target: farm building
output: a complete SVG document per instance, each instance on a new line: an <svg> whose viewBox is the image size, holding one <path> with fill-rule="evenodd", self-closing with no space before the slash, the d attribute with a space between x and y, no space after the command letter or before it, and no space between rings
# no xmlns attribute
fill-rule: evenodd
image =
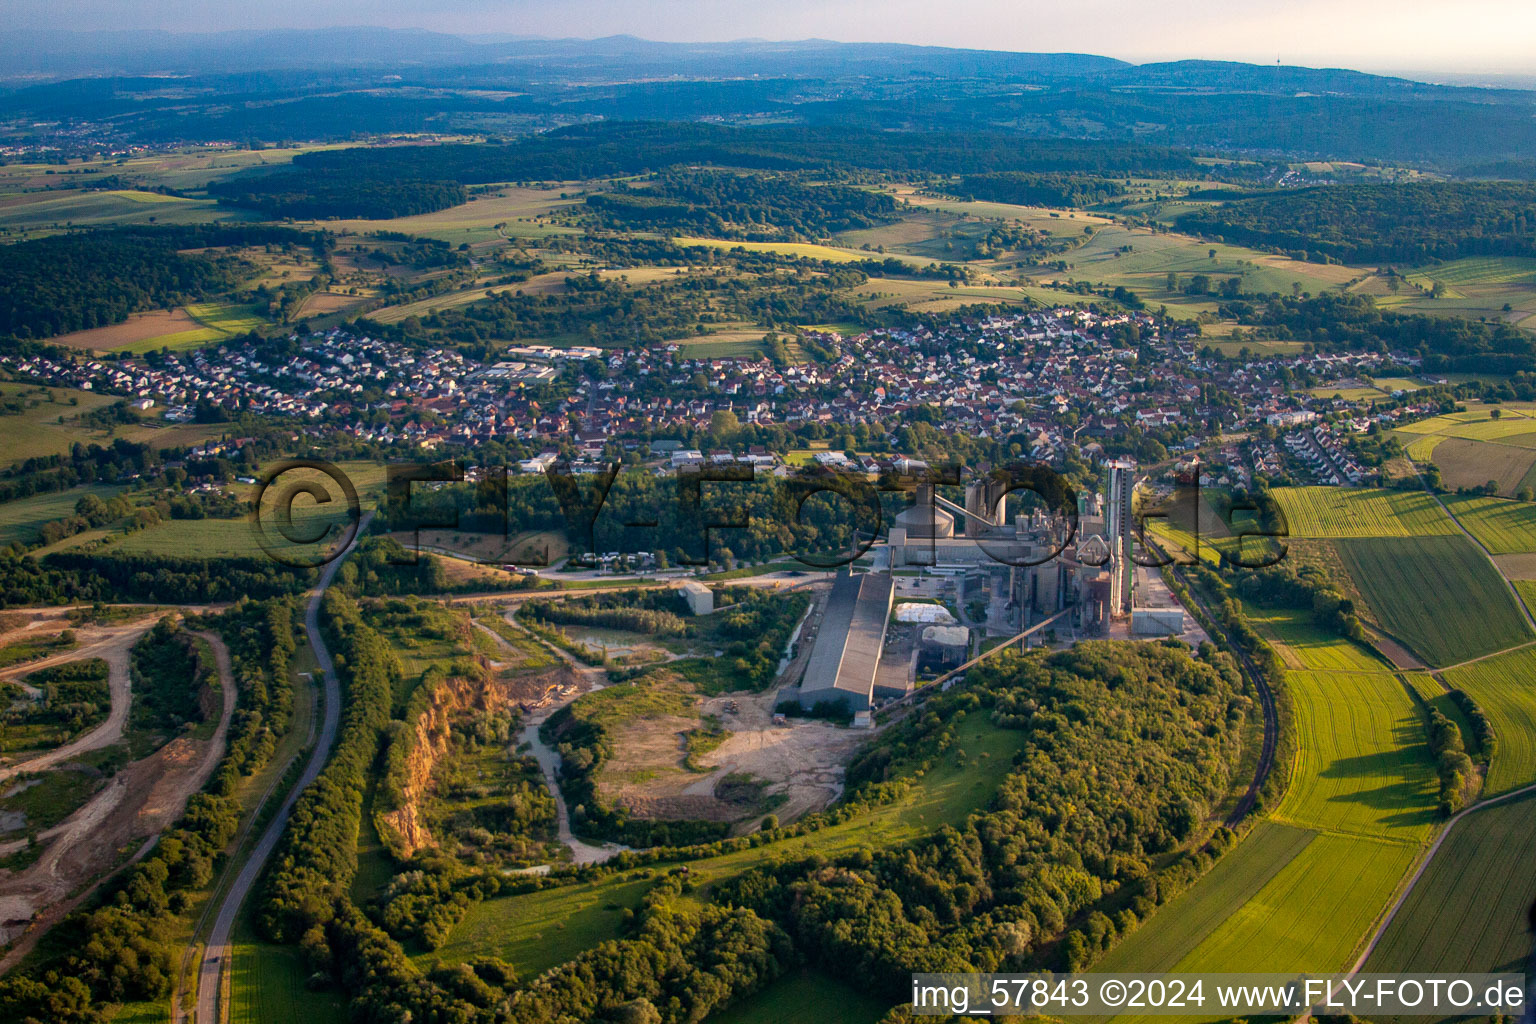
<svg viewBox="0 0 1536 1024"><path fill-rule="evenodd" d="M714 600L712 591L705 585L696 581L686 581L681 585L680 592L685 603L693 615L708 615L714 611Z"/></svg>
<svg viewBox="0 0 1536 1024"><path fill-rule="evenodd" d="M875 681L884 643L894 590L893 578L884 572L853 575L844 570L834 582L813 652L801 683L800 702L807 709L825 701L839 701L854 712L870 709L875 693Z"/></svg>

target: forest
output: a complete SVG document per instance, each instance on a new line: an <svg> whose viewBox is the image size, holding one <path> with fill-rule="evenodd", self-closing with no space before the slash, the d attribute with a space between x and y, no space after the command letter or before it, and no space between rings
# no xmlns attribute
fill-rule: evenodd
<svg viewBox="0 0 1536 1024"><path fill-rule="evenodd" d="M0 550L0 607L107 601L139 601L153 603L199 603L233 601L242 597L265 598L300 592L310 586L314 574L266 558L250 557L208 558L129 554L105 555L72 551L52 552L39 560Z"/></svg>
<svg viewBox="0 0 1536 1024"><path fill-rule="evenodd" d="M701 171L669 171L634 185L623 184L609 192L593 194L586 199L587 220L591 225L619 229L662 229L693 232L707 237L759 241L820 239L839 232L871 227L896 219L896 202L888 195L846 186L801 184L788 177Z"/></svg>
<svg viewBox="0 0 1536 1024"><path fill-rule="evenodd" d="M819 124L742 129L715 125L653 121L614 121L572 126L504 143L325 150L297 155L294 167L370 179L449 180L468 185L512 181L565 181L652 173L679 165L712 165L761 170L864 170L894 173L974 174L996 171L1048 171L1095 174L1128 172L1206 176L1189 154L1165 147L1071 139L1033 139L1022 147L1016 134L982 131L889 132L859 125Z"/></svg>
<svg viewBox="0 0 1536 1024"><path fill-rule="evenodd" d="M1295 258L1325 261L1414 265L1475 255L1536 256L1536 182L1425 182L1387 185L1337 185L1301 189L1248 198L1196 209L1177 218L1179 229L1230 243L1279 250Z"/></svg>
<svg viewBox="0 0 1536 1024"><path fill-rule="evenodd" d="M221 294L249 276L249 268L233 257L186 254L178 250L265 244L298 244L314 247L324 245L321 235L270 225L204 225L169 227L126 227L53 235L0 246L0 341L43 338L122 322L130 313L171 307Z"/></svg>
<svg viewBox="0 0 1536 1024"><path fill-rule="evenodd" d="M208 191L224 204L255 209L272 218L328 219L333 218L390 219L429 213L465 203L468 197L465 188L456 182L389 178L340 178L330 173L301 171L245 177L211 183Z"/></svg>
<svg viewBox="0 0 1536 1024"><path fill-rule="evenodd" d="M1102 178L1055 173L1024 173L1010 172L963 176L950 188L953 193L965 199L1034 206L1086 207L1107 201L1125 194L1125 186L1119 182Z"/></svg>

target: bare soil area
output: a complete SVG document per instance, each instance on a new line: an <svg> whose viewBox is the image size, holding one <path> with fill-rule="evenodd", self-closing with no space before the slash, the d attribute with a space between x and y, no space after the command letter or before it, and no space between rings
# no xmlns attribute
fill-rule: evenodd
<svg viewBox="0 0 1536 1024"><path fill-rule="evenodd" d="M129 650L154 622L154 616L147 616L133 622L103 626L87 625L74 627L79 646L69 650L0 670L0 681L20 682L28 673L57 664L100 657L108 663L108 683L111 707L107 720L89 733L48 752L14 761L0 758L0 784L22 772L35 772L120 741L127 722L130 702ZM27 635L56 634L70 625L61 615L34 617L23 629Z"/></svg>
<svg viewBox="0 0 1536 1024"><path fill-rule="evenodd" d="M772 810L785 823L830 805L843 791L845 766L857 750L873 737L873 731L841 728L825 722L800 720L788 725L773 725L772 718L776 690L758 694L729 694L700 702L700 715L716 715L730 735L718 747L697 759L707 772L690 771L686 766L686 731L699 725L699 720L677 717L637 721L616 733L614 757L601 778L604 794L639 817L663 820L743 821L742 831L751 829L764 809L759 801L743 802L729 781L749 777L762 785L762 797L784 797Z"/></svg>
<svg viewBox="0 0 1536 1024"><path fill-rule="evenodd" d="M34 864L15 872L0 871L0 942L22 938L0 962L0 973L17 963L40 937L117 867L143 856L150 849L146 841L177 821L191 796L204 786L223 754L236 701L234 682L227 648L215 634L202 633L214 650L223 698L219 721L213 736L206 741L180 736L154 753L121 769L101 791L50 833L45 850ZM143 845L125 861L135 844ZM25 766L34 771L38 758Z"/></svg>
<svg viewBox="0 0 1536 1024"><path fill-rule="evenodd" d="M202 325L181 308L161 310L130 315L124 322L97 328L74 332L49 339L50 343L90 351L113 351L138 342L170 334L201 329Z"/></svg>

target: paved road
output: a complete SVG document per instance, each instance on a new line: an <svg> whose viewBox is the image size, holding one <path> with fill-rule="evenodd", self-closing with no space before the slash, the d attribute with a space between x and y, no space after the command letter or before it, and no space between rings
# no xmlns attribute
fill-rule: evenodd
<svg viewBox="0 0 1536 1024"><path fill-rule="evenodd" d="M340 692L332 661L319 630L318 615L323 596L352 546L327 565L316 588L312 593L306 610L305 627L310 646L323 675L323 719L315 747L301 777L249 856L225 897L214 922L197 976L194 1017L195 1024L218 1024L223 1019L221 993L223 973L229 961L231 932L237 916L276 847L299 796L318 776L326 763L338 729L340 706ZM362 518L353 545L364 535L372 515L371 511Z"/></svg>

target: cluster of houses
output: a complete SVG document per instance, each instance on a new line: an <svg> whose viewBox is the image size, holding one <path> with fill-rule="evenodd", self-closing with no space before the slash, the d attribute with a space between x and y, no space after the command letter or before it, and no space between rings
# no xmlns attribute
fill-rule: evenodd
<svg viewBox="0 0 1536 1024"><path fill-rule="evenodd" d="M1018 441L1025 457L1050 461L1074 449L1093 454L1097 441L1134 427L1183 438L1170 444L1176 451L1197 449L1210 429L1243 430L1267 425L1305 437L1304 447L1286 449L1321 461L1322 477L1350 482L1359 471L1330 432L1304 434L1332 402L1285 386L1283 370L1318 380L1341 380L1368 372L1387 358L1377 353L1311 353L1238 363L1204 356L1201 339L1188 327L1170 329L1144 313L1101 314L1065 307L1051 311L962 318L934 326L874 330L848 338L818 333L810 339L835 355L828 360L779 366L765 357L693 358L685 344L621 350L523 345L504 348L487 364L450 349L413 347L332 329L280 345L239 343L134 361L4 355L0 366L20 377L48 384L105 392L164 407L167 420L188 419L209 408L297 419L314 435L337 430L362 440L423 450L491 441L516 442L530 455L518 464L524 472L541 472L564 451L593 462L644 445L672 471L728 462L767 468L777 460L763 448L737 452L694 445L728 412L738 423L886 427L923 418L945 432ZM570 364L596 362L603 372L564 373ZM817 455L823 461L849 458L841 452Z"/></svg>
<svg viewBox="0 0 1536 1024"><path fill-rule="evenodd" d="M1358 485L1364 480L1366 472L1349 452L1343 439L1326 424L1284 435L1283 441L1289 454L1308 468L1315 482L1337 486L1344 485Z"/></svg>

